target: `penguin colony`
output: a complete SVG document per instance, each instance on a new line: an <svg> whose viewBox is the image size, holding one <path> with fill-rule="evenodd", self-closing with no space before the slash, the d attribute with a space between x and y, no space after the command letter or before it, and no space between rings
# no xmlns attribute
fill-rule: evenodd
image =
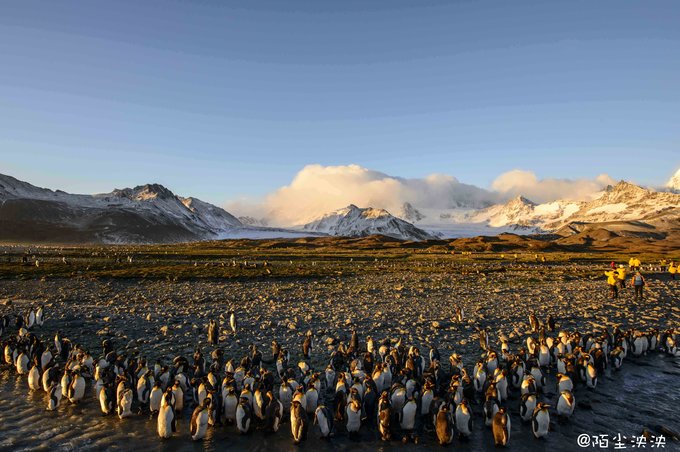
<svg viewBox="0 0 680 452"><path fill-rule="evenodd" d="M44 324L43 306L15 318L16 336L7 335L12 323L7 314L0 319L0 335L8 336L2 343L4 363L27 377L30 391L45 391L47 411L55 411L64 399L77 405L86 395L88 385L98 401L102 414L127 418L147 413L157 419L157 436L168 439L177 433L177 421L183 417L185 407L193 407L189 432L193 441L205 438L208 429L233 423L242 435L258 430L274 434L286 422L295 445L304 441L313 424L320 438L328 439L343 430L352 439L363 429L377 430L382 441L398 440L418 442L423 435L434 436L441 446L468 439L478 424L492 430L495 446L508 445L511 429L510 412L516 412L539 440L549 434L551 415L566 421L576 409L575 387L596 390L607 367L618 371L625 359L636 358L653 351L679 356L677 331L607 330L595 333L558 331L552 316L543 325L533 313L528 316L532 332L526 339L526 346L512 353L506 336L500 332L498 348L490 347L488 329L479 330L480 356L472 367L465 367L463 357L453 352L445 364L435 346L425 358L417 347L384 339L381 343L368 336L363 344L354 330L348 347L341 343L330 355L327 367L319 372L306 364L313 351L313 335L309 331L301 346L303 360L291 366L290 353L273 340L271 359L267 360L253 344L239 362L228 358L219 347L211 352L209 362L198 348L190 360L178 355L171 364L151 363L139 355L127 356L117 353L110 341L102 341L102 354L98 359L57 332L53 342L41 340L33 331ZM543 401L547 374L556 372L558 401L552 406ZM208 325L208 343L217 343L216 325ZM482 404L483 418L473 416L471 405ZM236 315L232 310L229 324L234 334L237 330Z"/></svg>

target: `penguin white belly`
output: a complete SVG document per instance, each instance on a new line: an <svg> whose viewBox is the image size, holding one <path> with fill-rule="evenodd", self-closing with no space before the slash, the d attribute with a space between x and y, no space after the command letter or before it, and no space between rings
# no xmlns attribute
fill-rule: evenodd
<svg viewBox="0 0 680 452"><path fill-rule="evenodd" d="M279 399L283 405L284 409L284 411L290 411L292 400L292 392L288 386L284 387L282 386L279 391Z"/></svg>
<svg viewBox="0 0 680 452"><path fill-rule="evenodd" d="M530 395L521 401L520 408L520 416L523 421L527 421L531 420L533 413L537 403L536 397L534 395Z"/></svg>
<svg viewBox="0 0 680 452"><path fill-rule="evenodd" d="M224 415L227 421L234 422L236 419L236 413L238 401L235 395L228 395L224 398Z"/></svg>
<svg viewBox="0 0 680 452"><path fill-rule="evenodd" d="M573 397L570 392L564 390L558 400L556 410L557 408L557 413L561 416L566 417L570 417L573 413L574 407L574 403Z"/></svg>
<svg viewBox="0 0 680 452"><path fill-rule="evenodd" d="M192 434L192 440L196 441L204 438L206 434L207 430L208 420L209 416L207 408L198 414L193 421L194 423L191 427Z"/></svg>
<svg viewBox="0 0 680 452"><path fill-rule="evenodd" d="M421 400L421 413L420 411L421 416L423 416L429 414L431 405L434 397L432 390L428 390L423 393Z"/></svg>
<svg viewBox="0 0 680 452"><path fill-rule="evenodd" d="M152 413L160 411L160 407L163 394L162 390L158 387L154 387L151 392L149 400L150 410Z"/></svg>
<svg viewBox="0 0 680 452"><path fill-rule="evenodd" d="M41 369L46 369L49 364L52 360L53 356L49 350L46 350L42 353L41 358Z"/></svg>
<svg viewBox="0 0 680 452"><path fill-rule="evenodd" d="M48 392L48 399L47 410L52 411L56 410L59 405L62 398L61 388L60 385L54 385Z"/></svg>
<svg viewBox="0 0 680 452"><path fill-rule="evenodd" d="M161 438L170 438L173 432L172 426L174 418L174 413L172 407L168 405L163 405L160 410L157 421L157 425L158 433Z"/></svg>
<svg viewBox="0 0 680 452"><path fill-rule="evenodd" d="M68 393L71 381L70 377L68 374L64 374L61 379L60 386L61 386L62 396L68 398Z"/></svg>
<svg viewBox="0 0 680 452"><path fill-rule="evenodd" d="M322 437L326 438L330 436L330 431L328 419L326 418L326 414L323 409L323 407L318 407L315 413L316 419L320 429Z"/></svg>
<svg viewBox="0 0 680 452"><path fill-rule="evenodd" d="M465 436L471 435L471 420L470 413L466 412L461 409L461 405L459 405L456 410L455 416L456 422L456 426L459 432Z"/></svg>
<svg viewBox="0 0 680 452"><path fill-rule="evenodd" d="M496 380L497 390L499 402L502 402L508 398L507 385L507 379L502 374L498 376Z"/></svg>
<svg viewBox="0 0 680 452"><path fill-rule="evenodd" d="M109 401L107 396L106 391L100 391L98 397L99 402L100 404L100 408L103 414L107 415L111 413L110 406L110 401Z"/></svg>
<svg viewBox="0 0 680 452"><path fill-rule="evenodd" d="M265 418L264 405L264 400L261 391L257 391L253 393L249 399L252 408L253 414L256 418L262 420Z"/></svg>
<svg viewBox="0 0 680 452"><path fill-rule="evenodd" d="M482 392L486 381L486 374L483 370L479 370L481 371L476 372L474 382L475 390L478 392Z"/></svg>
<svg viewBox="0 0 680 452"><path fill-rule="evenodd" d="M140 378L137 384L137 397L139 402L145 405L148 401L149 393L147 384L147 380L144 378Z"/></svg>
<svg viewBox="0 0 680 452"><path fill-rule="evenodd" d="M405 404L406 400L406 392L404 388L398 388L392 395L391 399L392 409L396 411L396 412L400 412L403 408Z"/></svg>
<svg viewBox="0 0 680 452"><path fill-rule="evenodd" d="M77 376L71 384L71 390L69 395L69 399L72 403L76 403L82 399L84 395L85 391L85 379L81 376Z"/></svg>
<svg viewBox="0 0 680 452"><path fill-rule="evenodd" d="M38 370L37 366L34 365L29 372L28 377L28 384L30 389L36 391L41 389L40 371Z"/></svg>
<svg viewBox="0 0 680 452"><path fill-rule="evenodd" d="M417 405L413 402L409 402L404 405L402 412L401 424L401 428L407 430L413 430L415 427L415 420L417 409Z"/></svg>
<svg viewBox="0 0 680 452"><path fill-rule="evenodd" d="M377 391L378 394L382 393L384 389L383 380L384 382L384 374L380 371L381 372L376 372L373 377L373 380L375 384Z"/></svg>
<svg viewBox="0 0 680 452"><path fill-rule="evenodd" d="M51 369L46 369L41 378L42 387L45 392L49 393L50 391L50 387L51 383L49 380L49 370Z"/></svg>
<svg viewBox="0 0 680 452"><path fill-rule="evenodd" d="M549 419L549 414L545 411L541 411L537 413L532 422L532 429L535 437L538 438L546 436L548 432L550 420Z"/></svg>
<svg viewBox="0 0 680 452"><path fill-rule="evenodd" d="M310 388L306 394L306 407L307 413L311 414L315 412L317 408L318 400L318 393L316 389Z"/></svg>
<svg viewBox="0 0 680 452"><path fill-rule="evenodd" d="M25 353L21 353L17 358L16 365L17 373L21 375L26 374L30 371L28 366L29 362L29 358L28 357Z"/></svg>
<svg viewBox="0 0 680 452"><path fill-rule="evenodd" d="M118 415L121 420L132 415L131 409L133 398L133 393L131 389L126 389L122 394L118 406Z"/></svg>
<svg viewBox="0 0 680 452"><path fill-rule="evenodd" d="M350 404L346 409L347 421L346 430L351 433L359 431L361 424L361 410L357 411L354 410Z"/></svg>
<svg viewBox="0 0 680 452"><path fill-rule="evenodd" d="M177 387L172 390L174 396L175 402L175 410L176 412L181 414L182 411L184 407L184 393L181 387Z"/></svg>
<svg viewBox="0 0 680 452"><path fill-rule="evenodd" d="M596 388L597 384L597 372L595 368L592 364L588 364L588 366L586 370L586 382L588 387L594 389Z"/></svg>
<svg viewBox="0 0 680 452"><path fill-rule="evenodd" d="M302 417L298 415L301 410L295 407L291 408L290 422L291 420L291 432L294 440L297 444L302 440L304 427Z"/></svg>
<svg viewBox="0 0 680 452"><path fill-rule="evenodd" d="M533 367L531 371L531 374L534 378L537 389L541 389L545 384L545 377L544 377L542 372L539 367Z"/></svg>
<svg viewBox="0 0 680 452"><path fill-rule="evenodd" d="M236 421L238 429L241 433L247 433L250 428L250 424L251 420L246 410L243 405L239 403L236 410Z"/></svg>
<svg viewBox="0 0 680 452"><path fill-rule="evenodd" d="M201 384L198 389L198 405L202 405L204 401L207 396L207 392L206 388L204 384Z"/></svg>
<svg viewBox="0 0 680 452"><path fill-rule="evenodd" d="M573 389L573 383L570 378L564 378L559 381L558 386L558 392L567 391L572 391Z"/></svg>

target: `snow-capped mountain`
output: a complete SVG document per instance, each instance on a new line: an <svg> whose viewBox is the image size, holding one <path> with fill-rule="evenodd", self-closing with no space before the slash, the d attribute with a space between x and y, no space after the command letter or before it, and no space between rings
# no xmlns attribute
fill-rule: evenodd
<svg viewBox="0 0 680 452"><path fill-rule="evenodd" d="M243 225L237 219L222 209L194 198L180 198L161 185L152 184L118 190L106 194L90 195L77 195L37 187L9 176L0 175L0 240L66 242L128 243L159 243L213 239Z"/></svg>
<svg viewBox="0 0 680 452"><path fill-rule="evenodd" d="M354 205L349 206L324 215L317 219L302 226L302 230L324 233L337 236L358 237L376 234L380 234L400 239L415 240L425 240L435 238L435 236L401 219L395 217L385 210L370 208L360 208Z"/></svg>
<svg viewBox="0 0 680 452"><path fill-rule="evenodd" d="M680 195L666 192L653 191L621 180L617 185L608 187L593 201L580 201L560 200L542 204L536 204L521 196L506 203L469 213L457 221L461 223L472 223L483 224L495 228L510 227L520 232L552 232L572 223L586 224L635 221L648 223L652 227L663 229L676 227L680 218Z"/></svg>
<svg viewBox="0 0 680 452"><path fill-rule="evenodd" d="M616 221L643 221L661 227L666 220L677 220L680 216L680 195L671 193L654 191L621 180L617 185L608 187L599 198L582 204L580 209L567 218L564 222L549 222L544 225L546 229L555 229L569 222L581 222L596 223Z"/></svg>
<svg viewBox="0 0 680 452"><path fill-rule="evenodd" d="M482 223L495 228L510 226L518 230L524 229L528 232L540 231L547 222L561 221L567 218L580 209L581 203L570 201L557 201L541 204L536 204L521 195L506 203L497 205L484 209L466 214L463 221L474 223Z"/></svg>

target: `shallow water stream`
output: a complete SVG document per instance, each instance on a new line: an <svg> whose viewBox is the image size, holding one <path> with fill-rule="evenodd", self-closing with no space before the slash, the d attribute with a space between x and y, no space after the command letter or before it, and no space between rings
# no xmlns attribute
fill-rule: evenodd
<svg viewBox="0 0 680 452"><path fill-rule="evenodd" d="M29 391L26 379L4 366L0 371L0 450L94 450L109 449L132 450L168 450L177 451L226 449L247 450L297 450L290 437L288 424L284 424L278 434L267 436L258 431L242 437L233 426L209 429L206 440L194 444L188 435L190 413L186 409L177 434L169 440L160 440L155 431L156 423L145 414L122 420L112 416L102 417L91 389L84 402L75 406L63 400L57 412L45 412L45 393ZM566 423L558 422L552 410L552 430L546 440L533 439L529 424L523 424L518 417L518 403L516 395L508 401L512 416L512 429L509 450L524 451L559 451L580 450L575 441L579 434L607 434L610 438L619 433L630 438L646 429L656 436L658 426L663 425L677 432L680 428L677 411L680 406L680 359L655 353L637 359L627 358L621 371L609 375L600 382L594 392L580 387L574 391L578 405L572 418ZM363 427L360 441L350 441L344 432L340 432L329 442L318 439L318 431L313 427L301 450L387 450L399 447L401 442L384 443L379 441L375 433ZM454 447L463 450L495 450L490 428L484 426L480 407L477 403L473 436L466 442L454 441ZM419 450L439 447L433 433L425 433L418 446L410 445L408 449ZM554 379L550 376L545 397L549 402L555 402ZM665 450L680 450L680 443L667 438Z"/></svg>

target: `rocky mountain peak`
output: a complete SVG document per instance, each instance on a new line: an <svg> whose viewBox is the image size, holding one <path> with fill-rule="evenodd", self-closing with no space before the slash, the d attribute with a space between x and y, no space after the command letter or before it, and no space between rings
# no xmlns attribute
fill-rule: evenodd
<svg viewBox="0 0 680 452"><path fill-rule="evenodd" d="M112 196L122 197L138 201L145 201L159 199L170 199L175 198L174 193L162 185L153 183L155 184L146 184L141 186L137 186L133 188L117 189L112 192Z"/></svg>

